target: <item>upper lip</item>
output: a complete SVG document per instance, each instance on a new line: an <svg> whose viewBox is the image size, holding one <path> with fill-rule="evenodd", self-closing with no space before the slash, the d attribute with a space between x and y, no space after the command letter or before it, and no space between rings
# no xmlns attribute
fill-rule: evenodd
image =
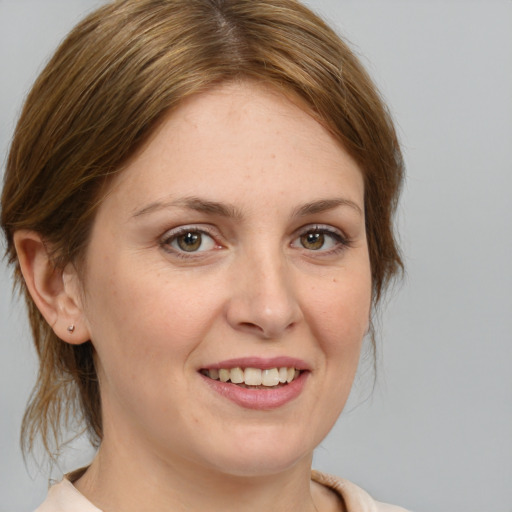
<svg viewBox="0 0 512 512"><path fill-rule="evenodd" d="M284 367L292 367L298 370L310 370L310 366L303 360L296 358L285 356L281 356L269 358L265 358L254 356L230 359L206 365L200 369L229 369L238 367L243 368L251 368L268 369Z"/></svg>

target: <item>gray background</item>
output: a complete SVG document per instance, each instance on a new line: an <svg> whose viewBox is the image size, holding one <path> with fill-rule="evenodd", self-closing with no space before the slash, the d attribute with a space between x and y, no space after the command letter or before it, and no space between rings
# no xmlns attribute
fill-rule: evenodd
<svg viewBox="0 0 512 512"><path fill-rule="evenodd" d="M398 219L407 266L407 278L391 299L379 327L379 368L376 389L371 393L371 374L362 371L345 412L327 440L317 449L315 467L352 479L381 500L397 503L416 511L512 512L512 210L510 196L512 184L512 4L511 0L425 1L312 0L308 2L350 40L381 88L398 124L409 172ZM0 266L0 386L2 390L0 406L0 510L29 511L45 496L47 479L31 461L25 466L18 447L18 432L25 401L35 377L35 362L22 307L12 300L6 265ZM52 49L85 12L102 2L97 0L0 0L0 151L3 159L25 93ZM81 442L70 450L60 469L65 471L88 460Z"/></svg>

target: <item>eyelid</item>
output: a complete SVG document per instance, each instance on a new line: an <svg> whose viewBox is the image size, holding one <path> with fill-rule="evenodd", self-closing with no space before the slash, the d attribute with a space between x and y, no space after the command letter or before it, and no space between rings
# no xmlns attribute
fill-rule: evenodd
<svg viewBox="0 0 512 512"><path fill-rule="evenodd" d="M295 232L292 244L300 237L308 233L321 233L332 237L337 243L336 247L326 250L309 250L303 247L301 248L306 251L320 255L328 255L337 253L351 246L352 242L350 238L340 229L327 224L310 224L300 228Z"/></svg>
<svg viewBox="0 0 512 512"><path fill-rule="evenodd" d="M331 234L338 237L348 242L348 238L342 230L331 225L327 224L314 223L303 226L296 231L294 237L300 236L309 232L315 232Z"/></svg>
<svg viewBox="0 0 512 512"><path fill-rule="evenodd" d="M211 226L203 224L197 225L192 224L188 225L183 225L167 230L163 235L159 237L159 246L168 253L183 258L191 258L203 256L207 253L211 252L211 250L201 251L190 251L192 252L181 251L175 248L171 247L171 242L180 236L191 232L200 233L209 237L215 242L215 249L219 249L223 247L223 244L219 243L218 239L220 238L218 231Z"/></svg>

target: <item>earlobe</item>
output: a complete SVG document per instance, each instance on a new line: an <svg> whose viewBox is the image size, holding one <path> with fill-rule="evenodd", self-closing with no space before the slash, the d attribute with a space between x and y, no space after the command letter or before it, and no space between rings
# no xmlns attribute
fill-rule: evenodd
<svg viewBox="0 0 512 512"><path fill-rule="evenodd" d="M73 265L69 264L63 269L56 268L49 253L48 248L43 239L37 232L26 230L19 230L14 233L14 243L23 276L31 297L41 313L59 338L71 344L80 344L88 341L90 337L84 317L78 276Z"/></svg>

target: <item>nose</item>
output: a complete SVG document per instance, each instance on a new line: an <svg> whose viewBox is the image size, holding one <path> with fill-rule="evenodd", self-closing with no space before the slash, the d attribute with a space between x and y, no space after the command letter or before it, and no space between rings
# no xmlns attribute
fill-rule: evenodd
<svg viewBox="0 0 512 512"><path fill-rule="evenodd" d="M296 284L292 270L281 255L267 253L244 258L236 264L236 268L231 274L232 292L228 301L227 310L227 321L236 330L249 333L263 339L278 339L300 322L303 316L296 290Z"/></svg>

